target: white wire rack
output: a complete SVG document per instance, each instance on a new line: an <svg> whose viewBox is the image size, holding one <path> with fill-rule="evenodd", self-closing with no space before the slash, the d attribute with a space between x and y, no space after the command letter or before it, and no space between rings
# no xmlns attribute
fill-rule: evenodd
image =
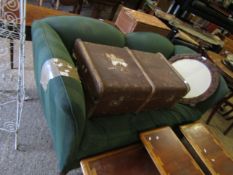
<svg viewBox="0 0 233 175"><path fill-rule="evenodd" d="M26 4L26 0L0 0L0 130L16 134L15 135L15 149L19 148L18 147L18 132L20 125L25 94L24 89L24 62L25 54L24 50L25 42L25 22ZM17 69L13 69L11 65L17 65Z"/></svg>

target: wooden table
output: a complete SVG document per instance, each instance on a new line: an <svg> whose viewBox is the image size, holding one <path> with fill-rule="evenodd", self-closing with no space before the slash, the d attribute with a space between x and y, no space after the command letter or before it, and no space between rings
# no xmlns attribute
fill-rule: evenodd
<svg viewBox="0 0 233 175"><path fill-rule="evenodd" d="M213 35L200 29L197 29L187 23L182 21L173 15L169 14L158 9L155 9L154 12L155 16L166 21L172 26L176 28L178 30L178 34L174 37L176 37L183 40L188 42L197 46L200 46L200 44L207 47L211 46L211 47L215 46L216 47L222 47L223 43L220 38L215 35Z"/></svg>
<svg viewBox="0 0 233 175"><path fill-rule="evenodd" d="M214 137L204 124L198 123L194 123L196 124L191 124L182 126L180 127L181 131L190 144L190 145L194 150L196 154L200 157L202 161L206 166L211 173L211 174L228 175L233 175L233 161L226 152L219 141Z"/></svg>
<svg viewBox="0 0 233 175"><path fill-rule="evenodd" d="M224 57L214 52L210 51L207 52L209 58L219 69L221 73L226 79L228 82L229 86L233 87L233 72L224 65L222 61L224 58Z"/></svg>
<svg viewBox="0 0 233 175"><path fill-rule="evenodd" d="M157 174L166 175L170 174L177 175L193 175L204 174L203 170L206 174L233 175L233 162L216 138L209 132L205 125L198 123L186 125L180 127L181 131L188 142L187 150L175 134L170 127L166 127L155 129L151 131L147 131L140 134L140 138L144 145L140 144L133 145L128 147L106 153L82 160L81 165L84 175L143 175L141 174L150 175L159 175ZM199 165L195 162L198 161ZM192 154L187 151L189 150Z"/></svg>
<svg viewBox="0 0 233 175"><path fill-rule="evenodd" d="M52 16L74 16L78 14L76 14L70 13L58 10L50 9L45 7L29 4L27 4L26 7L26 26L31 26L31 25L33 21L41 19Z"/></svg>
<svg viewBox="0 0 233 175"><path fill-rule="evenodd" d="M47 17L56 16L76 16L77 14L70 13L58 10L51 9L44 7L39 6L30 4L26 4L26 40L31 40L31 26L33 22L33 21L42 19Z"/></svg>
<svg viewBox="0 0 233 175"><path fill-rule="evenodd" d="M180 175L180 174L185 175L192 175L203 174L203 172L187 150L175 134L170 127L163 127L165 128L161 128L150 131L144 132L140 134L140 138L148 152L155 165L158 169L160 173L160 174L165 175L169 174Z"/></svg>
<svg viewBox="0 0 233 175"><path fill-rule="evenodd" d="M33 22L33 21L41 19L52 16L73 16L77 14L74 14L62 11L51 9L35 5L30 4L26 4L26 40L31 41L31 26ZM14 63L13 65L14 59L14 52L13 54L14 48L14 41L10 42L10 59L11 69L15 68L14 67ZM12 12L10 13L15 13L18 17L19 15L19 11L15 11L17 12Z"/></svg>

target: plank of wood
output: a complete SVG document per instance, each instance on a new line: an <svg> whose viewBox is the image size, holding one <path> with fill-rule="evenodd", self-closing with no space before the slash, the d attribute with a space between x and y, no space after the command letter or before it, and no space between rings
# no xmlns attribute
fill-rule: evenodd
<svg viewBox="0 0 233 175"><path fill-rule="evenodd" d="M125 148L109 152L89 158L85 159L81 161L81 166L84 175L159 175L158 171L141 143L136 145L133 145Z"/></svg>
<svg viewBox="0 0 233 175"><path fill-rule="evenodd" d="M160 174L165 175L169 174L178 175L182 174L183 175L192 175L203 174L203 172L187 150L172 130L172 129L168 127L164 127L164 128L157 129L150 131L144 132L140 134L140 138L157 168L159 170Z"/></svg>
<svg viewBox="0 0 233 175"><path fill-rule="evenodd" d="M207 128L204 124L200 123L194 123L196 124L191 124L182 126L180 127L181 131L192 147L205 165L212 174L229 175L233 175L233 161L226 152L221 144L215 137Z"/></svg>
<svg viewBox="0 0 233 175"><path fill-rule="evenodd" d="M222 75L226 78L228 82L233 83L233 72L224 65L223 62L224 57L219 54L216 53L211 51L207 51L208 56L211 61L218 67Z"/></svg>

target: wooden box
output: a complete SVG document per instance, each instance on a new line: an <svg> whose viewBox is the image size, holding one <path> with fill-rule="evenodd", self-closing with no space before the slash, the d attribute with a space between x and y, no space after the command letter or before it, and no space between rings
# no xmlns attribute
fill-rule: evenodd
<svg viewBox="0 0 233 175"><path fill-rule="evenodd" d="M141 12L137 11L124 7L122 7L119 13L115 22L116 26L124 33L137 32L154 32L160 34L164 36L168 36L168 35L171 31L171 29L159 19L157 17Z"/></svg>
<svg viewBox="0 0 233 175"><path fill-rule="evenodd" d="M199 157L206 167L211 174L226 175L233 175L233 161L231 157L226 152L219 141L215 138L215 136L211 134L204 124L198 123L194 123L196 124L192 124L186 125L181 127L181 130L188 142L195 152Z"/></svg>
<svg viewBox="0 0 233 175"><path fill-rule="evenodd" d="M131 146L118 150L105 153L101 155L90 158L85 159L81 161L81 167L84 175L159 175L158 171L143 146L141 144L139 145L135 145Z"/></svg>
<svg viewBox="0 0 233 175"><path fill-rule="evenodd" d="M178 175L182 174L183 175L194 175L203 174L202 170L200 168L191 155L184 146L179 139L175 134L170 127L163 127L165 128L161 128L150 131L144 132L140 134L140 138L144 145L147 150L147 151L160 173L160 174L165 175L171 174Z"/></svg>

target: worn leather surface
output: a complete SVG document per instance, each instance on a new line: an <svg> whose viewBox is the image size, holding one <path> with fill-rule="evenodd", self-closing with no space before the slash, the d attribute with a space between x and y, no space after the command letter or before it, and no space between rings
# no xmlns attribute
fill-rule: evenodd
<svg viewBox="0 0 233 175"><path fill-rule="evenodd" d="M119 114L133 112L140 113L138 112L154 109L167 108L172 106L176 103L189 91L189 87L184 82L184 80L161 53L154 53L144 52L136 50L132 50L126 47L124 48L115 47L87 42L77 39L75 43L74 50L77 60L77 65L79 72L85 91L87 111L88 117L97 117L105 115L109 116Z"/></svg>

